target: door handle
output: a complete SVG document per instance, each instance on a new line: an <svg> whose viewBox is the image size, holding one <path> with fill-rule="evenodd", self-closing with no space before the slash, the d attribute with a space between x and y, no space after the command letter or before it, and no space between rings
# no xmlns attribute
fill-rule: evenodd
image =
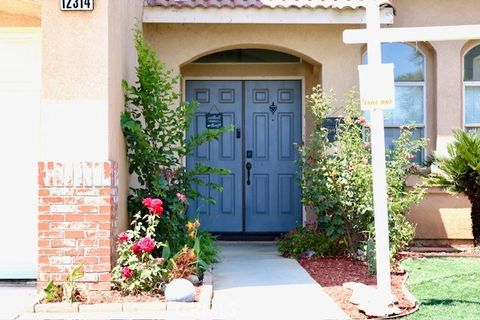
<svg viewBox="0 0 480 320"><path fill-rule="evenodd" d="M252 167L252 164L249 162L246 163L247 175L247 185L250 185L251 181L250 180L250 171Z"/></svg>

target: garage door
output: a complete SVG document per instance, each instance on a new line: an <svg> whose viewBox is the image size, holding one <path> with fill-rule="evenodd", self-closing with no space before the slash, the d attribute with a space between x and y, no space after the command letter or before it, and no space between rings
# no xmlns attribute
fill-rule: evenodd
<svg viewBox="0 0 480 320"><path fill-rule="evenodd" d="M1 118L0 127L0 200L0 279L10 279L37 278L37 168L39 120L40 108L40 29L22 29L0 28L0 114Z"/></svg>

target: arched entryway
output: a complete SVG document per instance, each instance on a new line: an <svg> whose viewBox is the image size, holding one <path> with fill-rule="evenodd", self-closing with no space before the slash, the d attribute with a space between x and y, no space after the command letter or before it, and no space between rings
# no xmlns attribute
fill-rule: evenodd
<svg viewBox="0 0 480 320"><path fill-rule="evenodd" d="M199 177L206 183L213 182L222 186L223 192L199 185L199 192L215 199L215 204L197 200L191 203L189 215L198 215L204 228L212 232L253 234L258 233L275 233L288 231L303 222L303 208L301 204L301 193L297 183L298 159L297 145L303 142L306 133L305 110L305 88L310 88L320 82L320 66L312 64L295 55L275 50L254 48L230 48L198 57L181 68L185 100L197 100L201 104L193 120L189 135L202 132L216 123L220 126L234 126L233 131L225 133L219 141L214 141L201 146L187 160L187 166L191 168L199 163L230 170L229 175L206 175Z"/></svg>

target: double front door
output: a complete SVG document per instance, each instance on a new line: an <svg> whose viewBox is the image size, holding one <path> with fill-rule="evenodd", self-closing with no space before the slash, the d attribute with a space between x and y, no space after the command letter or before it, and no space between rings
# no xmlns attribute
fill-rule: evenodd
<svg viewBox="0 0 480 320"><path fill-rule="evenodd" d="M301 142L302 110L301 82L296 80L280 81L207 81L186 81L186 97L188 101L196 100L200 105L194 117L190 128L189 135L203 132L208 127L233 125L233 131L226 132L219 140L205 143L197 148L192 156L187 158L187 167L192 168L197 163L230 170L230 174L225 175L210 174L198 177L206 183L213 182L223 187L223 193L202 185L195 186L201 194L211 197L215 200L214 204L200 199L190 202L189 213L191 217L199 217L203 228L209 231L225 233L232 232L279 232L292 230L301 221L302 211L300 190L297 181L299 167L296 162L298 156L297 144Z"/></svg>

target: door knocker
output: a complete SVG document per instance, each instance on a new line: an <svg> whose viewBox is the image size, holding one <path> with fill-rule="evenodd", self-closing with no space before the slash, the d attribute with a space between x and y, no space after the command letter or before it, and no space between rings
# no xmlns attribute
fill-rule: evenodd
<svg viewBox="0 0 480 320"><path fill-rule="evenodd" d="M269 107L270 112L271 110L272 115L274 115L275 111L276 113L277 107L274 102L273 100L272 103Z"/></svg>

